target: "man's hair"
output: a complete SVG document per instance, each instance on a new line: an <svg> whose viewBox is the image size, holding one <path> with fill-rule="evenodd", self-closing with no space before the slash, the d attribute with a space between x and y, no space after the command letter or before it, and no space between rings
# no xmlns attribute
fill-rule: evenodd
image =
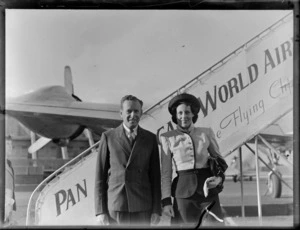
<svg viewBox="0 0 300 230"><path fill-rule="evenodd" d="M124 96L121 100L121 104L120 105L122 109L123 107L123 105L124 101L128 100L132 101L136 101L140 103L141 107L143 106L143 101L132 95L128 95Z"/></svg>
<svg viewBox="0 0 300 230"><path fill-rule="evenodd" d="M191 103L185 102L180 102L178 105L173 107L172 110L172 120L176 125L177 123L177 110L176 112L177 107L181 104L186 104L184 105L190 106L191 110L191 112L192 112L194 116L193 115L192 122L195 123L197 121L198 117L198 115L194 107Z"/></svg>

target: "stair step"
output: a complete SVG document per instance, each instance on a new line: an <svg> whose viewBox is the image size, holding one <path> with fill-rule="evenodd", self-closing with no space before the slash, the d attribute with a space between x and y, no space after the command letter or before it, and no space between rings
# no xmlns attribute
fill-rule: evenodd
<svg viewBox="0 0 300 230"><path fill-rule="evenodd" d="M44 175L42 174L38 175L15 175L15 184L37 184L41 183L44 179Z"/></svg>
<svg viewBox="0 0 300 230"><path fill-rule="evenodd" d="M15 184L15 191L18 192L30 192L34 191L34 189L39 185L37 184Z"/></svg>
<svg viewBox="0 0 300 230"><path fill-rule="evenodd" d="M15 176L16 175L42 175L44 172L44 167L42 166L13 166Z"/></svg>

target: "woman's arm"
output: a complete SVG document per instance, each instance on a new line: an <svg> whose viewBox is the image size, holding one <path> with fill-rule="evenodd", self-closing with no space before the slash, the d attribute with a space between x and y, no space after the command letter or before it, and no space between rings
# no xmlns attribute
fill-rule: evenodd
<svg viewBox="0 0 300 230"><path fill-rule="evenodd" d="M210 143L208 147L208 150L212 157L219 157L223 159L224 159L220 152L219 147L219 146L215 137L215 135L212 129L210 127L209 132L209 137ZM217 184L221 184L223 183L225 179L225 175L223 174L220 175L221 180L216 180L218 181L222 181L219 183Z"/></svg>
<svg viewBox="0 0 300 230"><path fill-rule="evenodd" d="M209 152L212 156L213 157L217 155L222 157L221 152L220 154L219 146L215 137L215 135L212 129L210 127L208 135L210 142L208 148Z"/></svg>

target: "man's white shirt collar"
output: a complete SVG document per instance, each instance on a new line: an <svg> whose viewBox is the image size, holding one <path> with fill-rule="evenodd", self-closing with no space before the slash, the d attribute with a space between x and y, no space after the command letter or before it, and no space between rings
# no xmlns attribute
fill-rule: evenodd
<svg viewBox="0 0 300 230"><path fill-rule="evenodd" d="M131 135L129 134L131 133L129 128L123 123L123 126L126 132L127 136ZM138 126L136 126L133 130L133 132L134 138L137 134L137 130Z"/></svg>

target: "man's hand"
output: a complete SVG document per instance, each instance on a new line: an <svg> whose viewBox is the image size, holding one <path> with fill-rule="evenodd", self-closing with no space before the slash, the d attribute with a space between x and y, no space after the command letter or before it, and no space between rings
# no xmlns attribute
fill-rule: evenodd
<svg viewBox="0 0 300 230"><path fill-rule="evenodd" d="M160 220L160 216L158 214L154 213L152 213L151 218L151 224L156 225L158 224Z"/></svg>
<svg viewBox="0 0 300 230"><path fill-rule="evenodd" d="M100 225L109 225L109 222L107 214L101 214L97 216L96 215L96 220L99 224Z"/></svg>
<svg viewBox="0 0 300 230"><path fill-rule="evenodd" d="M172 205L167 205L163 207L163 212L166 216L170 217L174 217L174 211Z"/></svg>

